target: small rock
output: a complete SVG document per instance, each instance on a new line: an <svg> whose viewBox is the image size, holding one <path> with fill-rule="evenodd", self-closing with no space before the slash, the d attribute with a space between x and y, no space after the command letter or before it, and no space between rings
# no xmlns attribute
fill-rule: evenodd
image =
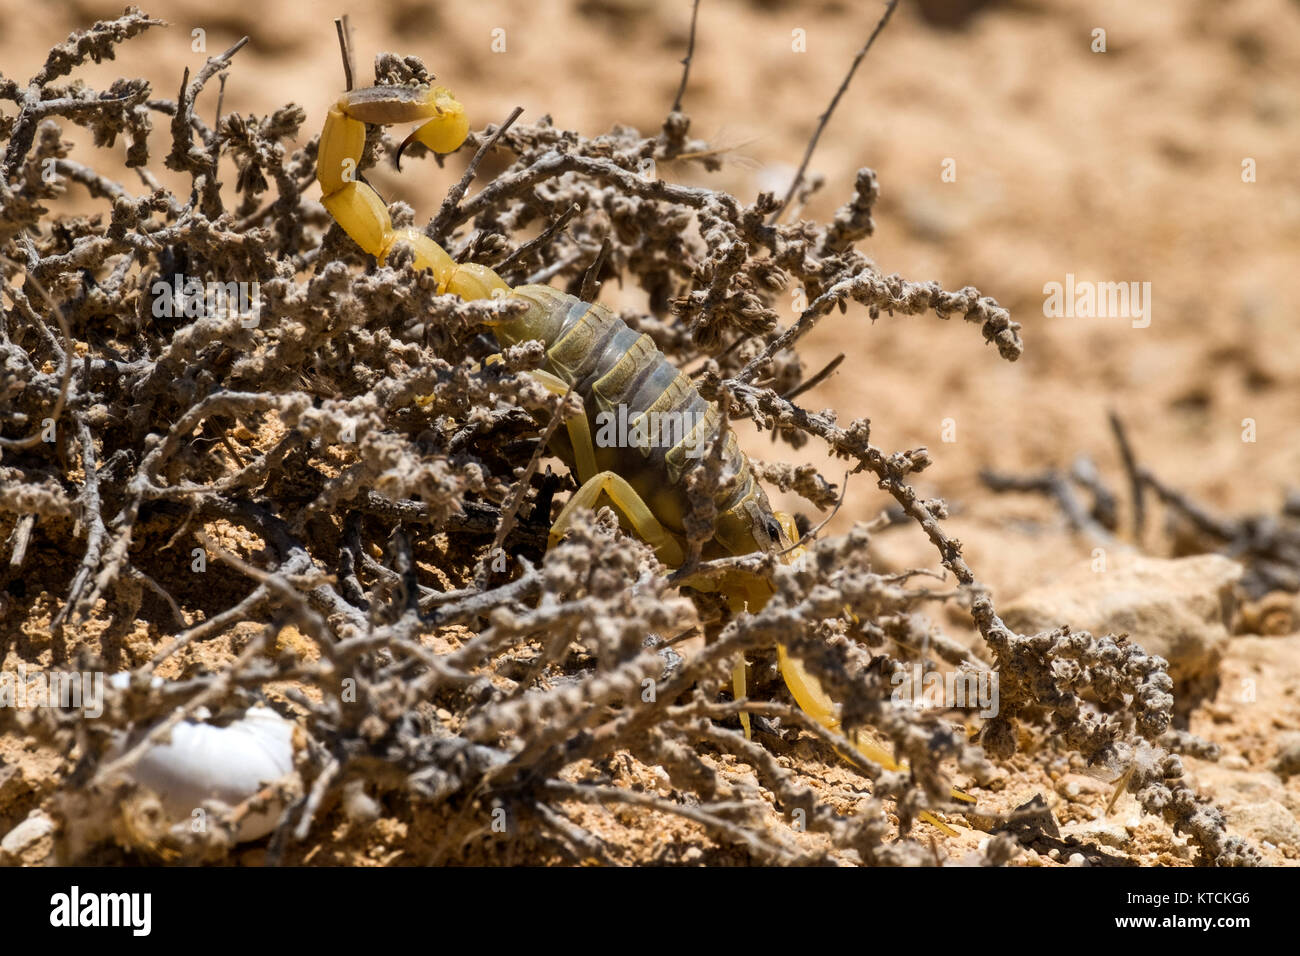
<svg viewBox="0 0 1300 956"><path fill-rule="evenodd" d="M1219 764L1226 769L1237 771L1242 771L1249 770L1250 766L1248 761L1241 754L1232 754L1220 759Z"/></svg>
<svg viewBox="0 0 1300 956"><path fill-rule="evenodd" d="M1240 805L1227 811L1227 816L1230 827L1245 836L1279 846L1300 847L1300 824L1284 805L1273 800L1267 800L1259 803Z"/></svg>
<svg viewBox="0 0 1300 956"><path fill-rule="evenodd" d="M1248 602L1241 607L1236 624L1236 631L1240 633L1273 636L1291 634L1296 630L1297 608L1300 603L1295 595L1284 591L1275 591L1256 601Z"/></svg>
<svg viewBox="0 0 1300 956"><path fill-rule="evenodd" d="M1114 784L1109 784L1086 774L1070 773L1061 777L1056 783L1057 792L1064 797L1072 802L1085 803L1089 802L1089 798L1104 795L1108 797L1114 788Z"/></svg>
<svg viewBox="0 0 1300 956"><path fill-rule="evenodd" d="M379 818L382 809L375 800L366 793L364 779L357 778L347 782L343 788L342 807L349 820L358 824L370 824Z"/></svg>
<svg viewBox="0 0 1300 956"><path fill-rule="evenodd" d="M655 780L656 787L661 794L665 795L672 792L672 783L670 775L662 765L656 765L649 769Z"/></svg>
<svg viewBox="0 0 1300 956"><path fill-rule="evenodd" d="M1089 865L1085 857L1079 853L1074 853L1069 858L1065 866L1074 867L1086 867Z"/></svg>
<svg viewBox="0 0 1300 956"><path fill-rule="evenodd" d="M1198 697L1213 690L1235 606L1234 585L1243 573L1240 564L1215 554L1168 560L1115 551L1109 554L1105 571L1095 571L1092 560L1070 570L1050 584L1030 590L1003 608L1003 621L1022 633L1032 634L1065 625L1097 636L1126 634L1150 654L1166 658L1175 687Z"/></svg>
<svg viewBox="0 0 1300 956"><path fill-rule="evenodd" d="M1300 775L1300 732L1291 731L1281 734L1278 738L1277 755L1274 768L1284 780L1294 775Z"/></svg>
<svg viewBox="0 0 1300 956"><path fill-rule="evenodd" d="M1192 778L1198 789L1225 809L1270 800L1284 804L1288 802L1288 792L1275 775L1269 772L1246 772L1230 770L1219 765L1207 765L1197 769Z"/></svg>
<svg viewBox="0 0 1300 956"><path fill-rule="evenodd" d="M1062 837L1072 837L1079 842L1121 848L1125 847L1131 840L1131 835L1125 826L1103 820L1094 820L1075 823L1062 827Z"/></svg>
<svg viewBox="0 0 1300 956"><path fill-rule="evenodd" d="M1041 793L1035 795L1032 799L1015 808L1003 829L1013 835L1022 844L1028 844L1044 835L1059 840L1060 833L1057 823L1049 806Z"/></svg>
<svg viewBox="0 0 1300 956"><path fill-rule="evenodd" d="M16 860L20 860L25 851L32 847L39 841L54 831L54 822L42 811L38 809L32 811L26 818L7 833L0 841L0 857L6 857Z"/></svg>
<svg viewBox="0 0 1300 956"><path fill-rule="evenodd" d="M982 760L967 769L976 784L981 788L996 791L1003 790L1011 777L1006 770L987 761Z"/></svg>

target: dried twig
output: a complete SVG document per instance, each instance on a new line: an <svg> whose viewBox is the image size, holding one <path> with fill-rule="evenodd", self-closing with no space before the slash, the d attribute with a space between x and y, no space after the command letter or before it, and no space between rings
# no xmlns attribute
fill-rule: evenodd
<svg viewBox="0 0 1300 956"><path fill-rule="evenodd" d="M670 112L680 112L682 104L682 100L687 86L691 64L693 59L696 35L696 31L700 0L693 0L692 10L687 51L685 56L681 61L683 68L681 80Z"/></svg>
<svg viewBox="0 0 1300 956"><path fill-rule="evenodd" d="M887 0L885 10L875 27L864 44L859 50L825 111L819 116L818 124L810 140L794 178L778 209L773 212L769 220L773 223L779 221L791 202L801 183L819 139L836 107L849 85L858 67L867 54L872 45L887 24L898 4L898 0Z"/></svg>

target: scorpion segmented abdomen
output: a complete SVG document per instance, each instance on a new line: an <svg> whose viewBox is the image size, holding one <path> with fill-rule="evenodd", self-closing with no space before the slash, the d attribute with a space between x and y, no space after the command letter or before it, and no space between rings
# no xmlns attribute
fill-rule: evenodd
<svg viewBox="0 0 1300 956"><path fill-rule="evenodd" d="M690 510L681 478L692 459L698 457L723 422L719 409L700 395L687 376L671 364L649 336L634 331L605 306L586 302L548 286L517 287L513 294L533 305L525 315L497 328L498 335L508 344L536 337L546 345L549 369L581 394L594 427L603 412L627 422L629 432L648 436L649 441L618 455L606 452L607 458L617 458L622 467L618 469L645 497L658 499L662 507L656 512L674 526ZM737 479L728 491L720 492L715 504L724 512L748 497L762 494L734 435L728 430L723 437L723 474Z"/></svg>

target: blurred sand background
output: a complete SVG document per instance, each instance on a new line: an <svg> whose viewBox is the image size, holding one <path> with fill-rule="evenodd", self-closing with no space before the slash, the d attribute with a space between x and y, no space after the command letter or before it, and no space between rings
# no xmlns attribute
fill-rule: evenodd
<svg viewBox="0 0 1300 956"><path fill-rule="evenodd" d="M1273 510L1300 471L1300 338L1294 331L1300 284L1300 5L1292 0L1184 0L1137 4L1116 0L1028 0L989 4L952 28L936 26L907 0L862 67L823 138L811 166L826 182L806 213L825 218L848 196L858 167L876 168L881 184L876 236L861 245L884 271L994 295L1022 324L1027 353L1017 364L1004 363L963 321L885 316L873 325L860 307L824 320L805 346L812 370L842 350L849 358L835 377L804 397L806 405L873 420L873 441L889 452L926 444L936 460L919 485L961 509L952 524L978 574L1005 596L1089 552L1090 542L1070 538L1051 506L1019 496L993 497L978 484L980 466L1029 471L1089 454L1118 490L1124 485L1105 416L1113 408L1128 422L1141 457L1167 480L1223 511ZM674 98L691 17L689 0L553 0L454 4L396 1L349 9L361 82L378 50L418 55L461 97L477 126L502 118L516 105L592 136L618 122L655 130ZM743 199L787 184L819 114L882 9L875 3L704 0L686 106L694 134L731 148L725 170L707 179ZM144 9L172 24L127 43L119 60L83 72L98 83L119 75L146 76L160 95L173 96L183 73L248 34L225 88L226 107L263 114L290 100L305 106L313 130L342 81L331 8L302 3L166 1ZM2 72L21 79L37 70L50 43L120 6L90 3L3 3ZM1121 318L1044 317L1044 284L1067 276L1099 282L1151 282L1151 325L1140 329ZM407 198L427 217L467 160L461 155L440 171L430 162L375 177L385 196ZM867 481L857 480L832 530L877 513L886 500ZM910 530L884 543L899 561L931 561L927 543ZM700 182L694 170L669 167L660 175ZM1241 181L1245 158L1256 161L1257 182ZM1257 442L1241 441L1246 417L1257 423ZM194 29L206 31L207 53L192 51ZM1106 30L1106 53L1091 52L1097 28ZM928 0L931 14L966 5ZM946 159L955 164L956 182L940 179ZM795 31L804 31L807 52L793 52ZM776 457L766 441L756 441L755 455ZM941 441L949 417L956 441Z"/></svg>
<svg viewBox="0 0 1300 956"><path fill-rule="evenodd" d="M936 462L919 483L961 509L952 524L978 574L1005 595L1088 553L1091 543L1070 538L1052 507L1020 496L992 497L978 483L980 466L1029 471L1089 454L1118 490L1124 484L1105 418L1109 408L1123 415L1144 460L1168 480L1223 511L1273 510L1300 471L1300 336L1295 333L1300 254L1300 4L1290 0L1128 2L1036 0L989 4L955 28L935 27L907 0L867 59L823 137L811 166L827 183L806 212L827 217L849 194L857 168L876 168L881 184L876 236L861 245L885 271L955 289L970 283L999 300L1024 327L1025 357L1008 365L984 345L975 327L930 316L884 317L873 326L860 307L825 320L805 347L810 368L843 351L849 358L835 377L805 397L806 405L873 420L873 440L888 452L927 444ZM673 101L691 15L688 0L556 0L450 4L397 1L350 9L362 80L376 51L418 55L462 98L477 125L501 119L514 106L593 135L618 122L653 131ZM725 169L708 180L749 202L760 189L784 187L831 92L880 12L878 3L705 1L685 106L695 134L732 148ZM305 106L312 130L342 82L331 9L304 3L207 3L167 0L146 10L172 24L131 41L117 60L84 72L98 83L122 74L149 78L160 95L173 96L183 73L247 34L252 41L235 59L225 91L226 107L263 114L290 100ZM52 41L121 7L95 3L3 3L2 70L21 79L35 71ZM1069 273L1084 281L1151 283L1152 322L1146 329L1119 318L1045 318L1043 286ZM407 198L428 217L466 159L459 156L442 171L425 161L400 178L388 170L376 177L385 196ZM886 501L867 481L857 480L832 528L876 514ZM927 543L909 530L883 543L898 561L931 561ZM700 182L694 170L667 168L660 175ZM1244 418L1257 422L1257 442L1241 441ZM1257 182L1242 182L1243 159L1255 159ZM194 29L206 30L207 53L191 50ZM1091 52L1096 28L1106 30L1106 53ZM956 182L941 181L944 160L955 162ZM805 31L807 52L792 51L795 30ZM956 441L941 441L945 418L953 419ZM775 455L764 440L749 444L758 457ZM505 52L492 52L494 30L504 30Z"/></svg>
<svg viewBox="0 0 1300 956"><path fill-rule="evenodd" d="M811 372L842 351L849 357L834 377L803 397L803 405L873 420L872 442L889 452L927 445L936 463L917 479L921 492L945 497L956 512L947 526L965 543L967 561L1000 602L1088 557L1095 542L1071 533L1053 505L1027 496L993 496L977 479L980 467L1030 472L1088 454L1114 489L1125 488L1105 415L1113 409L1127 422L1143 463L1222 514L1275 510L1300 477L1300 4L1294 0L1019 0L990 3L954 27L929 23L913 0L904 0L824 133L811 170L826 180L806 214L823 219L848 197L859 166L877 169L881 186L876 235L859 245L886 272L955 289L970 283L995 298L1023 325L1025 356L1006 364L961 319L883 317L873 325L859 306L825 319L803 348ZM674 98L690 20L690 0L549 0L455 4L394 0L340 8L311 4L166 0L143 8L173 24L125 44L118 59L78 73L101 85L120 75L147 77L160 96L174 96L186 65L193 70L245 34L252 38L230 69L224 107L264 114L290 100L306 107L312 133L343 84L332 16L350 12L362 83L378 50L419 55L464 102L476 127L502 119L515 106L593 136L617 122L655 131ZM750 202L759 190L784 188L826 102L882 9L878 3L703 0L686 107L694 135L731 148L724 171L711 177L670 166L660 176L719 186ZM122 7L107 3L28 3L0 0L0 72L23 81L37 70L51 44ZM1044 284L1068 275L1095 282L1151 282L1151 326L1135 329L1127 319L1044 317ZM373 177L387 199L405 198L427 219L467 159L458 155L441 171L429 160ZM935 566L935 552L910 526L879 538L882 563ZM874 516L889 502L866 478L857 477L831 530ZM810 446L797 454L755 438L747 444L756 457L817 461L836 483L844 470ZM1163 554L1169 547L1158 522L1149 522L1148 549ZM200 101L204 116L215 111L215 82ZM195 28L206 30L206 53L190 49ZM1242 442L1243 419L1256 422L1257 441ZM1091 52L1097 28L1106 30L1106 53ZM944 160L955 161L956 182L941 181ZM1242 182L1245 159L1255 162L1257 182ZM806 53L791 50L796 30L806 31ZM492 52L495 29L504 30L506 52ZM942 442L944 419L953 419L956 441ZM153 170L171 184L158 155Z"/></svg>

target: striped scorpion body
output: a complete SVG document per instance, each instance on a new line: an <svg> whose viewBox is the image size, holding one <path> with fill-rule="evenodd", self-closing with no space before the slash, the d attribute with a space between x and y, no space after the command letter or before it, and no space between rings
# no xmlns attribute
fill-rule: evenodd
<svg viewBox="0 0 1300 956"><path fill-rule="evenodd" d="M579 486L552 526L549 543L554 546L577 514L608 500L628 528L652 547L661 563L675 569L685 561L687 537L684 528L692 509L682 478L697 454L717 437L724 443L721 451L724 480L715 496L717 528L700 555L705 559L769 552L790 563L804 553L792 516L774 510L729 428L721 433L722 415L667 359L648 335L637 333L606 307L586 302L545 285L508 286L490 267L457 261L419 229L394 229L385 204L370 186L355 176L365 143L365 125L422 122L401 146L417 141L442 154L459 148L469 132L463 106L443 87L382 87L349 90L330 108L319 143L317 173L325 209L362 249L383 263L399 242L411 247L415 270L431 269L441 292L471 299L510 297L528 303L522 315L490 323L501 346L539 339L547 350L543 369L530 373L555 394L578 393L585 411L566 420L564 432L556 432L548 449L575 471ZM838 707L802 665L778 644L780 673L800 708L824 727L839 729ZM719 591L735 612L760 610L773 594L771 583L757 574L729 569L700 588ZM903 769L886 751L858 733L852 741L861 754L891 770ZM745 662L741 660L731 675L737 700L745 696ZM746 736L751 731L747 713L741 713ZM924 818L951 832L927 813ZM695 587L696 576L682 582Z"/></svg>
<svg viewBox="0 0 1300 956"><path fill-rule="evenodd" d="M640 534L668 567L679 566L684 559L684 524L691 507L681 477L723 425L719 408L699 395L689 379L658 350L650 336L635 332L610 310L542 285L516 288L513 295L529 302L529 310L520 318L493 329L504 345L537 338L547 346L546 371L582 397L586 415L571 420L555 449L588 487L597 475L604 491L614 497ZM730 429L721 433L723 472L735 478L714 498L719 518L714 538L705 545L704 558L789 548L798 536L790 516L774 512ZM624 481L638 502L633 502L619 483ZM581 490L569 504L583 506ZM747 595L751 603L763 598L756 592Z"/></svg>

